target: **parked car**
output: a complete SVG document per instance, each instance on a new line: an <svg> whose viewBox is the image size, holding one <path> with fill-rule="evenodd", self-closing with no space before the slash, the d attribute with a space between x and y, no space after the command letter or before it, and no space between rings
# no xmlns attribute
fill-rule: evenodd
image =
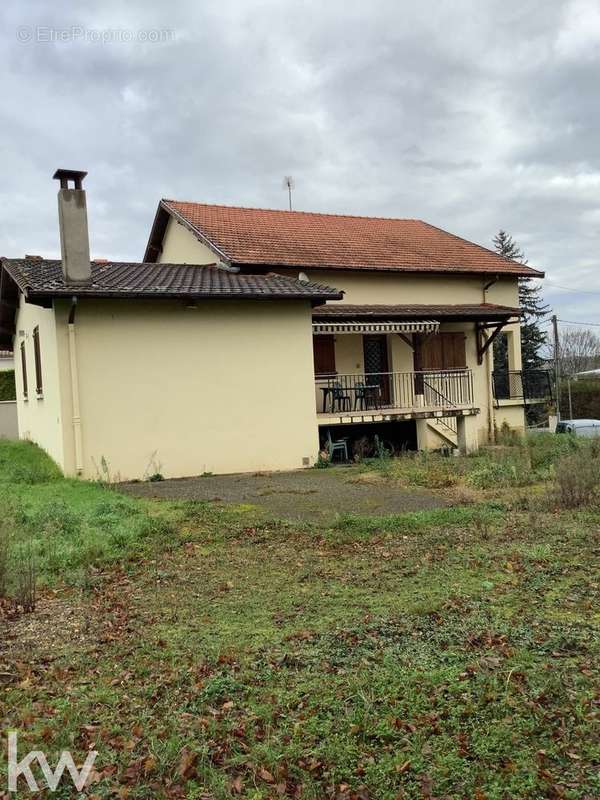
<svg viewBox="0 0 600 800"><path fill-rule="evenodd" d="M587 437L600 436L600 420L594 419L576 419L574 420L564 420L558 423L556 429L556 433L569 433L579 437Z"/></svg>

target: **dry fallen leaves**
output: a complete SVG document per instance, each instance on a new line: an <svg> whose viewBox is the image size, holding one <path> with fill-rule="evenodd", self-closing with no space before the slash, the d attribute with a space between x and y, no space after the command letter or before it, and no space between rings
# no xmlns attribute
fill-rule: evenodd
<svg viewBox="0 0 600 800"><path fill-rule="evenodd" d="M181 753L178 771L179 775L184 779L189 779L195 775L195 768L198 756L187 748L184 748Z"/></svg>

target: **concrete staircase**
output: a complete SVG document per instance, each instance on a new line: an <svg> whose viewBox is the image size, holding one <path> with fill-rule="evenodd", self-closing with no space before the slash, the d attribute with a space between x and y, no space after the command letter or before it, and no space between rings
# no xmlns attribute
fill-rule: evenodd
<svg viewBox="0 0 600 800"><path fill-rule="evenodd" d="M428 427L438 435L444 442L446 446L457 447L458 443L457 426L457 422L455 417L435 417L427 420Z"/></svg>

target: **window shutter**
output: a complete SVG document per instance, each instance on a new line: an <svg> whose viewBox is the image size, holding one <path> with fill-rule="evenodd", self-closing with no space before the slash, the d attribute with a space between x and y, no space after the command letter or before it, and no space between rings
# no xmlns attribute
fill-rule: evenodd
<svg viewBox="0 0 600 800"><path fill-rule="evenodd" d="M332 375L336 373L335 358L335 345L333 335L315 335L313 339L314 368L316 376L325 375Z"/></svg>
<svg viewBox="0 0 600 800"><path fill-rule="evenodd" d="M39 327L35 326L33 334L35 366L36 382L36 393L39 395L43 393L42 369L41 360L40 340L39 335Z"/></svg>
<svg viewBox="0 0 600 800"><path fill-rule="evenodd" d="M415 369L436 370L466 368L465 334L461 332L437 334L426 338L419 337L418 345L415 351Z"/></svg>
<svg viewBox="0 0 600 800"><path fill-rule="evenodd" d="M20 348L21 358L22 374L23 396L26 399L28 396L27 373L26 357L25 348L25 343L21 342Z"/></svg>
<svg viewBox="0 0 600 800"><path fill-rule="evenodd" d="M461 332L456 333L448 333L442 334L443 340L443 367L447 369L460 368L466 368L465 334Z"/></svg>

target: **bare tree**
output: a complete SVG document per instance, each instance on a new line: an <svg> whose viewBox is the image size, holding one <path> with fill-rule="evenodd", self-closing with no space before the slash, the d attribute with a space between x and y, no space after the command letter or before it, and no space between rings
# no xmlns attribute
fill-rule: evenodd
<svg viewBox="0 0 600 800"><path fill-rule="evenodd" d="M578 372L594 369L600 367L600 337L593 330L582 328L566 328L559 332L559 354L561 374L565 376L572 375Z"/></svg>

